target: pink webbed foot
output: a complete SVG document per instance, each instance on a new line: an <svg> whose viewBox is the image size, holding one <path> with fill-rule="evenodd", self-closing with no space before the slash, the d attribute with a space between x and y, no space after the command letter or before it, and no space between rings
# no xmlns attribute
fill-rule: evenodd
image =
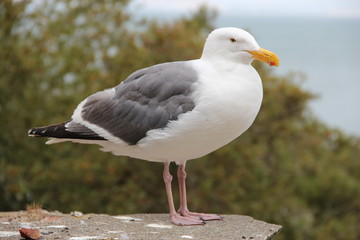
<svg viewBox="0 0 360 240"><path fill-rule="evenodd" d="M186 216L182 216L179 214L175 214L171 216L171 222L176 225L183 226L199 225L203 225L206 223L198 217Z"/></svg>
<svg viewBox="0 0 360 240"><path fill-rule="evenodd" d="M180 212L182 216L191 217L197 217L202 220L205 221L219 220L223 220L223 217L220 216L215 214L209 214L201 213L186 211L180 211Z"/></svg>

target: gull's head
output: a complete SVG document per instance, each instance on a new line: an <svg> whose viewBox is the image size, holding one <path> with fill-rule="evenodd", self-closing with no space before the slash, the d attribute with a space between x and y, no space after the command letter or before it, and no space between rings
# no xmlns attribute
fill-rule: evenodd
<svg viewBox="0 0 360 240"><path fill-rule="evenodd" d="M252 35L246 31L241 29L235 28L219 28L211 32L207 38L203 51L202 58L207 59L215 59L229 61L227 60L234 61L245 64L249 64L255 59L259 60L268 64L271 66L279 66L279 59L277 55L267 50L260 47Z"/></svg>

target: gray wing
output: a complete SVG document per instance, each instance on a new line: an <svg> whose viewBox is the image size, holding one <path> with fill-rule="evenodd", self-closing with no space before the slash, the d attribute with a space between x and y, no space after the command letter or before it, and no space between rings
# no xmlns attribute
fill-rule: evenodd
<svg viewBox="0 0 360 240"><path fill-rule="evenodd" d="M81 115L84 120L101 127L113 135L123 140L129 144L135 144L140 140L145 137L147 132L152 129L164 128L169 122L177 120L179 115L192 110L195 105L191 95L193 83L197 81L197 75L195 71L184 62L171 62L157 65L136 71L115 88L115 92L110 97L105 95L100 92L89 97L83 107Z"/></svg>

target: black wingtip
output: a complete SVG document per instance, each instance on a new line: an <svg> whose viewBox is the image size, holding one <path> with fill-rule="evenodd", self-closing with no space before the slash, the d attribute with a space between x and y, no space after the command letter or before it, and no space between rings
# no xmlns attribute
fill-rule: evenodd
<svg viewBox="0 0 360 240"><path fill-rule="evenodd" d="M35 137L39 137L42 135L38 134L38 132L39 128L33 128L28 131L28 136Z"/></svg>
<svg viewBox="0 0 360 240"><path fill-rule="evenodd" d="M62 138L75 139L98 140L105 140L104 138L98 135L89 129L79 124L75 123L70 124L70 130L66 127L69 122L64 122L64 123L49 125L50 126L39 127L33 128L28 131L28 135L34 137L41 137Z"/></svg>
<svg viewBox="0 0 360 240"><path fill-rule="evenodd" d="M28 136L37 137L58 137L59 131L61 134L64 130L65 132L65 124L67 123L63 123L59 124L56 124L48 126L41 127L37 127L33 128L28 131Z"/></svg>

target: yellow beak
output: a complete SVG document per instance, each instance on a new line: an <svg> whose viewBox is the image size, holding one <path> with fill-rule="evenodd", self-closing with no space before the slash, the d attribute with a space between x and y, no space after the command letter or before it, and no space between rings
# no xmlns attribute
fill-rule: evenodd
<svg viewBox="0 0 360 240"><path fill-rule="evenodd" d="M271 66L279 66L280 61L276 54L272 52L262 48L261 48L257 51L246 51L249 53L254 57L252 58L259 60L268 64Z"/></svg>

